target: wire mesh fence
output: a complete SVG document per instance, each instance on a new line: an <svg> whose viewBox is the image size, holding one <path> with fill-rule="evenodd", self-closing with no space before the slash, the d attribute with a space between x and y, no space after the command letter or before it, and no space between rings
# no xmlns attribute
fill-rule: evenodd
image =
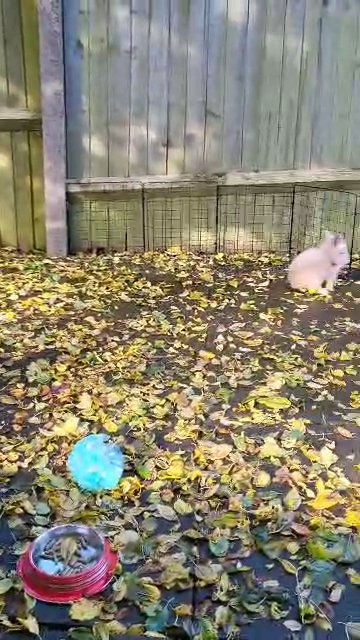
<svg viewBox="0 0 360 640"><path fill-rule="evenodd" d="M69 243L71 252L91 250L146 251L166 250L176 247L184 251L238 253L255 253L271 252L292 256L307 247L318 243L326 230L341 233L346 237L352 257L360 251L360 200L357 192L309 187L289 187L274 191L274 187L231 187L203 185L195 189L173 188L158 190L144 188L135 192L97 197L95 193L91 197L79 198L72 196L68 203L69 229Z"/></svg>

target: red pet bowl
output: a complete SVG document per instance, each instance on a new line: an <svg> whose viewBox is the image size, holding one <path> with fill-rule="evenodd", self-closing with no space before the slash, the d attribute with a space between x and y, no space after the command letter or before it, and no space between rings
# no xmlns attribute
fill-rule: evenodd
<svg viewBox="0 0 360 640"><path fill-rule="evenodd" d="M93 596L103 591L112 579L118 562L118 555L112 551L108 542L94 529L90 527L74 525L56 526L38 537L18 561L17 570L23 582L25 592L32 597L45 602L62 604L71 603L85 597ZM90 567L83 571L70 575L56 575L40 569L37 565L41 564L41 558L50 544L69 536L83 539L94 551L94 559Z"/></svg>

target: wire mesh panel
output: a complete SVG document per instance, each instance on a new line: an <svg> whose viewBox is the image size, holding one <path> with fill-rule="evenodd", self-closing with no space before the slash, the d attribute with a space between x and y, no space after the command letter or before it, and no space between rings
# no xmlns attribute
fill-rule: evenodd
<svg viewBox="0 0 360 640"><path fill-rule="evenodd" d="M269 191L263 191L247 188L241 191L226 187L222 187L219 192L218 215L218 250L226 253L241 252L249 252L253 253L273 251L283 253L288 253L289 249L292 221L293 189L283 192L273 193Z"/></svg>
<svg viewBox="0 0 360 640"><path fill-rule="evenodd" d="M127 251L144 251L165 250L176 247L186 251L202 252L247 253L272 252L282 254L294 255L308 247L318 245L326 230L345 234L351 254L360 253L360 199L357 192L320 188L302 187L228 187L205 183L200 183L193 186L160 187L156 184L131 191L101 194L93 194L82 197L71 194L68 207L70 251L97 249Z"/></svg>
<svg viewBox="0 0 360 640"><path fill-rule="evenodd" d="M358 216L357 205L358 197L355 193L325 189L297 188L295 192L294 205L294 221L291 242L291 253L295 254L310 246L318 245L326 230L343 234L347 240L349 247L355 249L355 223Z"/></svg>
<svg viewBox="0 0 360 640"><path fill-rule="evenodd" d="M151 251L158 250L165 250L171 247L177 247L185 251L204 252L214 252L216 248L217 226L216 213L217 205L216 188L207 186L196 189L179 189L145 192L144 205L144 220L145 242L146 249Z"/></svg>
<svg viewBox="0 0 360 640"><path fill-rule="evenodd" d="M126 251L143 251L144 247L142 194L138 193L125 194L127 199L110 197L100 199L76 198L68 206L70 252L83 251L95 249Z"/></svg>

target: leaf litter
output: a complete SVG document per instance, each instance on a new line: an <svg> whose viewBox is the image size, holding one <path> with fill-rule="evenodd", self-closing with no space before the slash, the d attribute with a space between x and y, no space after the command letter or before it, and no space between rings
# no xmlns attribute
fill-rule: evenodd
<svg viewBox="0 0 360 640"><path fill-rule="evenodd" d="M280 257L198 256L173 251L163 254L84 256L58 260L0 252L0 419L2 519L9 534L1 549L0 578L1 624L10 631L23 630L38 636L43 626L33 600L24 594L14 572L15 563L30 541L53 525L74 522L93 525L108 536L120 559L116 577L107 591L96 598L81 600L68 608L68 638L92 637L104 640L127 633L163 636L172 629L199 640L233 636L251 623L255 634L260 619L272 621L279 637L315 637L312 631L357 638L359 622L349 619L347 600L360 584L359 452L355 444L360 426L358 293L355 285L342 284L329 300L288 291ZM127 461L124 476L116 490L93 496L80 491L68 475L65 462L74 444L86 434L106 431L123 450Z"/></svg>

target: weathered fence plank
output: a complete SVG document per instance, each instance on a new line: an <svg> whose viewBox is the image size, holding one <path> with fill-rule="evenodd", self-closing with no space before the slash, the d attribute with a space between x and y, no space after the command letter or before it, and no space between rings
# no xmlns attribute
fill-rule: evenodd
<svg viewBox="0 0 360 640"><path fill-rule="evenodd" d="M188 36L187 94L185 140L185 156L184 171L189 172L204 170L204 149L205 127L206 95L206 74L207 54L206 49L207 17L207 0L197 0L196 4L190 1L190 12Z"/></svg>
<svg viewBox="0 0 360 640"><path fill-rule="evenodd" d="M342 10L338 10L339 31L337 49L342 52L342 56L337 56L336 75L333 87L334 105L330 140L331 144L330 151L330 157L336 166L349 166L349 139L353 96L354 72L359 61L358 54L359 30L358 19L358 7L353 3L348 3L342 0L340 6ZM360 160L360 149L356 157Z"/></svg>
<svg viewBox="0 0 360 640"><path fill-rule="evenodd" d="M120 175L129 176L130 112L131 68L131 19L129 2L125 0L114 2L110 0L109 7L109 67L108 71L109 115L109 175L115 176ZM116 78L116 82L112 82L112 78Z"/></svg>
<svg viewBox="0 0 360 640"><path fill-rule="evenodd" d="M242 166L241 156L243 140L245 97L245 74L247 61L246 56L246 43L248 27L250 0L228 0L227 11L226 52L225 50L226 66L224 82L225 86L222 143L222 152L220 166L226 169Z"/></svg>
<svg viewBox="0 0 360 640"><path fill-rule="evenodd" d="M283 66L284 35L285 31L286 0L266 0L267 17L265 31L265 38L264 57L262 67L262 80L260 100L259 145L259 152L258 163L260 170L270 166L278 169L278 132L281 101L281 90Z"/></svg>
<svg viewBox="0 0 360 640"><path fill-rule="evenodd" d="M359 107L360 101L360 64L355 64L353 68L352 77L352 90L351 103L349 117L348 142L348 152L347 156L348 160L348 166L353 167L360 166L360 111ZM359 60L360 52L360 12L357 12L355 23L356 25L356 43L355 54L356 60Z"/></svg>
<svg viewBox="0 0 360 640"><path fill-rule="evenodd" d="M89 25L88 0L75 0L63 3L64 15L64 40L66 97L67 161L67 176L74 178L80 178L86 175L90 175L90 139L89 116L90 91L89 74Z"/></svg>
<svg viewBox="0 0 360 640"><path fill-rule="evenodd" d="M170 9L169 0L157 0L157 2L152 2L151 7L149 39L149 68L147 133L148 139L148 174L166 174L166 164L168 128L168 65L169 51Z"/></svg>
<svg viewBox="0 0 360 640"><path fill-rule="evenodd" d="M297 116L295 146L294 166L300 168L310 168L311 156L312 132L313 128L315 103L316 99L317 83L318 55L320 32L320 23L322 4L322 0L304 0L305 4L305 18L303 31L303 35L299 89L299 95L297 109Z"/></svg>
<svg viewBox="0 0 360 640"><path fill-rule="evenodd" d="M40 132L29 132L30 155L31 169L31 176L30 174L32 192L33 214L34 240L34 248L40 250L46 250L45 217L44 191L43 178L43 153L42 138Z"/></svg>
<svg viewBox="0 0 360 640"><path fill-rule="evenodd" d="M67 251L67 219L65 185L66 171L65 148L65 120L63 46L62 13L62 0L38 0L40 44L43 138L44 172L44 182L46 217L46 240L47 252L51 255L65 255Z"/></svg>
<svg viewBox="0 0 360 640"><path fill-rule="evenodd" d="M207 67L206 76L207 80L205 114L204 166L211 172L222 167L222 143L224 128L224 104L226 69L226 41L228 24L227 19L228 8L226 0L208 0L208 19L206 43L207 57Z"/></svg>
<svg viewBox="0 0 360 640"><path fill-rule="evenodd" d="M255 170L259 169L259 133L260 109L262 78L263 77L262 70L265 42L265 32L267 12L267 3L263 2L254 2L250 0L247 31L245 79L245 99L243 125L242 140L242 153L241 168L246 171Z"/></svg>
<svg viewBox="0 0 360 640"><path fill-rule="evenodd" d="M333 166L336 162L331 157L333 112L335 107L334 102L334 91L338 59L339 16L338 3L332 0L323 4L322 8L318 60L315 111L313 125L311 155L311 166L315 167L322 166Z"/></svg>
<svg viewBox="0 0 360 640"><path fill-rule="evenodd" d="M12 148L12 133L0 133L0 192L1 196L0 203L0 243L3 245L17 246L16 202L15 201ZM4 14L6 6L2 0L0 7L0 94L1 106L9 107L9 103L13 102L13 93L10 96L10 89L12 93L14 88L9 83L10 70L8 66L8 51L6 43L9 38L8 27L8 16L6 22Z"/></svg>
<svg viewBox="0 0 360 640"><path fill-rule="evenodd" d="M282 169L294 166L294 160L297 116L297 109L299 94L301 55L303 43L303 32L305 13L305 3L297 0L287 0L286 9L283 49L283 60L281 77L280 100L279 115L277 131L277 154L274 168Z"/></svg>
<svg viewBox="0 0 360 640"><path fill-rule="evenodd" d="M147 150L147 128L148 106L148 70L149 24L149 0L132 0L131 5L131 43L132 41L131 49L132 53L131 62L131 96L130 119L130 142L129 171L130 175L142 175L148 173Z"/></svg>
<svg viewBox="0 0 360 640"><path fill-rule="evenodd" d="M41 128L37 14L36 0L18 1L0 0L0 180L0 244L12 246L25 250L36 248L44 248L44 223L42 169L42 164L37 163L33 151L34 140L36 136L41 149L41 140L39 132ZM36 245L35 234L39 241Z"/></svg>
<svg viewBox="0 0 360 640"><path fill-rule="evenodd" d="M32 200L30 176L31 172L29 158L29 142L27 132L14 132L12 135L13 165L14 181L14 189L16 196L16 212L17 234L17 246L24 251L29 251L34 248L32 208Z"/></svg>
<svg viewBox="0 0 360 640"><path fill-rule="evenodd" d="M108 175L109 167L109 132L108 109L109 94L108 89L109 85L108 70L109 53L108 42L109 10L109 0L93 0L89 4L89 48L90 108L89 112L90 118L90 175L94 176L101 175Z"/></svg>
<svg viewBox="0 0 360 640"><path fill-rule="evenodd" d="M190 0L170 0L170 46L168 104L168 141L166 174L181 174L184 170L185 127L187 92L187 66L188 46L187 37L190 14Z"/></svg>

